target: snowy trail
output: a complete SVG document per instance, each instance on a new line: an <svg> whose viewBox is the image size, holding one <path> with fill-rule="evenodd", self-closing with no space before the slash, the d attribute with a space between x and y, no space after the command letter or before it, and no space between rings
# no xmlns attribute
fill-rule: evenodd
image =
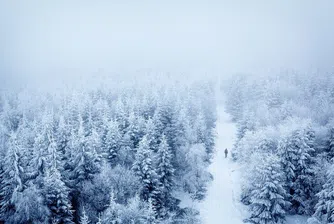
<svg viewBox="0 0 334 224"><path fill-rule="evenodd" d="M209 170L213 174L214 179L208 189L208 193L206 199L200 205L200 212L204 224L242 224L245 217L242 215L241 210L242 205L238 201L238 194L240 191L240 187L238 183L238 173L236 169L236 164L230 161L229 156L226 160L224 153L225 148L231 149L233 145L235 137L236 129L235 125L230 120L229 115L225 112L223 107L218 107L217 137L216 144L216 154L212 164L210 165Z"/></svg>

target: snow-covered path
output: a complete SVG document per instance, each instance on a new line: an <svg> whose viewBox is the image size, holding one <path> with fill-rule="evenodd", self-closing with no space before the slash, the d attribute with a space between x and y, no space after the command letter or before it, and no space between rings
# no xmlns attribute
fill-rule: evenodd
<svg viewBox="0 0 334 224"><path fill-rule="evenodd" d="M224 152L225 148L231 149L234 142L236 131L236 127L230 120L229 115L225 112L223 107L218 107L217 137L216 148L216 154L211 165L210 164L209 170L212 174L214 178L208 189L208 193L206 198L200 205L200 213L204 224L242 224L244 217L240 211L242 207L238 201L238 196L240 191L240 187L238 183L239 178L235 163L231 162L229 158L225 159Z"/></svg>

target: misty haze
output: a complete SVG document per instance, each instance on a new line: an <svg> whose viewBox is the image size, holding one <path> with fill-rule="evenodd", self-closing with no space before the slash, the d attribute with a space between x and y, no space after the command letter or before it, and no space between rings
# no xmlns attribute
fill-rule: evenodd
<svg viewBox="0 0 334 224"><path fill-rule="evenodd" d="M316 2L311 0L281 1L187 1L78 1L2 0L0 4L0 144L0 223L11 224L219 224L334 224L334 77L333 73L334 43L334 2L326 0Z"/></svg>

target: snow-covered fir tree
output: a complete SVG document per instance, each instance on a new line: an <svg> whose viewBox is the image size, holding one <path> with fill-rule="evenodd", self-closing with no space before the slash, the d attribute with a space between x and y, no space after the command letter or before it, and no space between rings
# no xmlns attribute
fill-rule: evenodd
<svg viewBox="0 0 334 224"><path fill-rule="evenodd" d="M105 141L105 145L104 147L107 154L108 161L112 164L114 164L116 158L121 146L121 142L122 136L120 132L118 122L116 121L111 121L107 127L109 127L108 128Z"/></svg>
<svg viewBox="0 0 334 224"><path fill-rule="evenodd" d="M56 141L58 145L59 150L62 154L63 156L65 155L66 147L68 143L70 134L69 130L69 126L66 123L64 116L62 116L59 118L57 131L56 136Z"/></svg>
<svg viewBox="0 0 334 224"><path fill-rule="evenodd" d="M166 216L166 210L170 207L171 207L172 200L171 192L174 182L174 169L172 163L172 154L168 145L165 135L163 135L162 138L161 142L158 149L157 158L157 167L156 171L158 179L160 191L161 191L161 200L162 204L160 205L159 212L162 217Z"/></svg>
<svg viewBox="0 0 334 224"><path fill-rule="evenodd" d="M84 128L82 119L79 124L79 128L76 137L76 154L74 155L73 162L71 165L73 170L72 172L71 179L74 179L77 184L81 183L85 180L90 180L94 174L98 173L100 168L101 158L99 154L96 151L92 142L95 139L89 139L90 141L87 145L87 138L84 133Z"/></svg>
<svg viewBox="0 0 334 224"><path fill-rule="evenodd" d="M141 188L141 192L140 194L141 198L147 201L151 198L152 199L157 199L158 190L158 181L156 172L155 172L152 160L152 153L150 149L149 144L147 137L148 136L144 136L142 140L140 142L137 151L134 163L132 168L133 170L140 180L142 185Z"/></svg>
<svg viewBox="0 0 334 224"><path fill-rule="evenodd" d="M318 197L318 201L316 205L315 206L315 212L313 216L315 218L322 222L327 223L334 223L334 167L332 164L331 166L327 173L327 180L325 184L324 183L323 188L316 196Z"/></svg>
<svg viewBox="0 0 334 224"><path fill-rule="evenodd" d="M54 222L61 224L61 223L68 224L74 223L73 220L73 214L71 202L69 196L70 190L65 184L62 179L61 175L56 166L53 166L44 178L44 193L45 201L50 210L51 214L50 215L50 219Z"/></svg>
<svg viewBox="0 0 334 224"><path fill-rule="evenodd" d="M295 166L295 179L293 183L292 191L293 189L292 200L292 206L296 208L296 211L300 214L313 214L313 209L311 204L311 200L315 193L313 190L314 183L313 178L315 175L313 165L314 167L314 159L312 156L314 152L314 148L311 148L312 144L310 142L311 140L305 131L298 131L293 134L292 139L292 147L294 147L297 153L297 160Z"/></svg>
<svg viewBox="0 0 334 224"><path fill-rule="evenodd" d="M149 120L148 118L145 129L145 133L147 137L149 142L150 148L152 151L156 152L158 148L159 138L160 137L156 126L155 125L153 119L150 118Z"/></svg>
<svg viewBox="0 0 334 224"><path fill-rule="evenodd" d="M286 178L286 182L290 196L291 201L292 205L292 209L296 212L300 214L308 214L312 213L312 199L315 193L314 190L314 185L313 178L315 174L314 167L314 159L313 157L314 149L310 147L313 145L313 141L306 131L302 130L298 130L293 132L293 134L286 139L281 141L279 145L279 149L281 152L283 167L285 174Z"/></svg>
<svg viewBox="0 0 334 224"><path fill-rule="evenodd" d="M14 215L15 209L15 204L13 204L13 195L17 192L21 192L23 189L23 183L21 177L21 173L23 172L23 168L20 164L20 151L22 150L19 145L16 133L12 132L10 135L8 140L7 151L4 158L2 158L3 170L0 189L0 216L1 220L8 220L10 216Z"/></svg>
<svg viewBox="0 0 334 224"><path fill-rule="evenodd" d="M251 217L244 221L256 224L269 224L284 223L285 217L286 209L289 204L287 200L287 194L283 184L284 182L284 174L282 169L278 158L272 155L268 154L262 154L263 162L258 165L255 170L257 171L256 177L254 177L252 189L250 192L250 205Z"/></svg>

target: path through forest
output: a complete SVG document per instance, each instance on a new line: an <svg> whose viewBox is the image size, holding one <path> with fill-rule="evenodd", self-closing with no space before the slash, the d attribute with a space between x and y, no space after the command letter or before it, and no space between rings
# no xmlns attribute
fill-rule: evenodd
<svg viewBox="0 0 334 224"><path fill-rule="evenodd" d="M238 199L240 190L239 178L239 174L236 163L233 163L230 159L230 153L226 160L224 153L225 148L231 149L234 142L236 131L235 124L231 122L229 115L225 112L223 107L219 106L218 109L217 136L216 145L216 154L211 165L210 164L209 170L212 174L214 178L208 189L208 193L206 198L200 205L200 213L204 224L243 224L242 220L246 217L242 214L245 210L240 203Z"/></svg>

